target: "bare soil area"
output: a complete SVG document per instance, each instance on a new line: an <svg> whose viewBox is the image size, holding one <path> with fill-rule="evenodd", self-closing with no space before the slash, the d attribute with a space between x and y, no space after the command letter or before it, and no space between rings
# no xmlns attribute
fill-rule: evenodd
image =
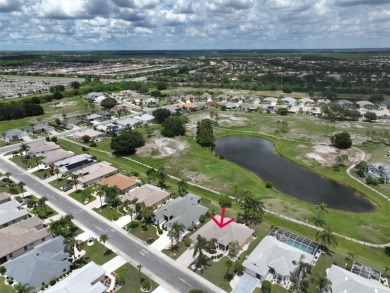
<svg viewBox="0 0 390 293"><path fill-rule="evenodd" d="M176 138L177 139L162 137L156 137L151 139L142 147L137 149L137 154L141 156L147 157L151 155L152 151L155 150L157 154L153 157L160 158L171 156L178 155L188 148L189 144Z"/></svg>
<svg viewBox="0 0 390 293"><path fill-rule="evenodd" d="M321 145L317 145L313 147L312 151L306 154L306 157L315 160L319 163L325 166L333 166L336 162L336 157L346 154L349 160L343 163L348 166L357 161L360 157L360 153L354 149L340 150L336 148L331 146Z"/></svg>

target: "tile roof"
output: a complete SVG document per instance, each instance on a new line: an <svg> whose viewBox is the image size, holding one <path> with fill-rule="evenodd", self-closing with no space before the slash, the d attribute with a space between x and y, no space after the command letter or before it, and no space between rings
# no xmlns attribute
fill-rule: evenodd
<svg viewBox="0 0 390 293"><path fill-rule="evenodd" d="M44 160L43 158L41 162L46 165L51 165L61 160L63 160L74 156L74 153L70 151L66 151L62 149L57 149L43 154Z"/></svg>
<svg viewBox="0 0 390 293"><path fill-rule="evenodd" d="M253 235L254 231L243 224L239 224L235 222L230 223L222 228L218 227L216 223L212 219L190 237L191 240L196 241L197 235L200 235L208 240L215 238L217 239L219 243L225 246L232 242L237 241L240 246L246 243L250 238ZM220 216L215 216L216 220L220 221Z"/></svg>
<svg viewBox="0 0 390 293"><path fill-rule="evenodd" d="M30 148L27 153L30 155L35 155L39 153L44 153L52 151L60 148L61 147L53 142L49 142L45 141L43 142L42 142L30 144L29 145Z"/></svg>
<svg viewBox="0 0 390 293"><path fill-rule="evenodd" d="M125 190L137 184L138 180L137 176L133 176L129 177L119 173L116 174L111 176L104 179L99 182L100 185L115 186L122 190Z"/></svg>
<svg viewBox="0 0 390 293"><path fill-rule="evenodd" d="M99 162L94 164L78 170L73 173L78 176L78 181L83 184L87 183L94 180L99 179L103 177L113 173L117 171L116 167L112 167L110 163L106 162L102 161L104 162Z"/></svg>
<svg viewBox="0 0 390 293"><path fill-rule="evenodd" d="M150 184L146 184L142 186L133 190L126 194L122 196L122 201L128 200L130 201L136 198L137 198L139 202L143 202L147 206L153 206L164 200L169 198L170 193Z"/></svg>

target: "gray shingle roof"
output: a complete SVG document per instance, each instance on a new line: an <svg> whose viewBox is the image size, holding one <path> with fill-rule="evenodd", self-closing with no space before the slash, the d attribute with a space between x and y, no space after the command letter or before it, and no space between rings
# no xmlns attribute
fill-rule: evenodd
<svg viewBox="0 0 390 293"><path fill-rule="evenodd" d="M328 273L328 278L332 283L331 287L333 293L356 293L360 292L369 293L390 293L390 289L384 286L377 281L365 278L344 269L335 265L332 265Z"/></svg>
<svg viewBox="0 0 390 293"><path fill-rule="evenodd" d="M183 224L187 228L191 227L193 224L198 222L200 216L205 214L209 209L197 203L200 201L200 197L189 193L186 197L179 197L162 207L155 211L154 215L157 220L161 223L164 219L164 217L171 219L167 221L168 228L173 222L177 221Z"/></svg>
<svg viewBox="0 0 390 293"><path fill-rule="evenodd" d="M23 209L19 209L21 205L22 204L15 200L11 200L1 204L0 205L0 226L2 226L13 221L24 218L28 217L28 213L27 211Z"/></svg>
<svg viewBox="0 0 390 293"><path fill-rule="evenodd" d="M63 242L64 240L62 236L52 239L28 252L6 263L4 266L7 270L7 276L13 277L15 281L21 284L28 284L37 290L41 288L43 283L47 284L51 280L62 275L65 271L69 270L70 263L67 261L68 253L63 253L64 246Z"/></svg>

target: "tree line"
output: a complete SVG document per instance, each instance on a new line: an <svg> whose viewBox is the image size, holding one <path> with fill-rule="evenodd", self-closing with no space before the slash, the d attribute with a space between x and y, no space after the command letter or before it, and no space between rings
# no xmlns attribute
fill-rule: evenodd
<svg viewBox="0 0 390 293"><path fill-rule="evenodd" d="M32 103L16 102L12 102L10 103L0 103L0 121L3 121L23 118L26 117L37 116L42 115L45 113L43 108L41 105Z"/></svg>

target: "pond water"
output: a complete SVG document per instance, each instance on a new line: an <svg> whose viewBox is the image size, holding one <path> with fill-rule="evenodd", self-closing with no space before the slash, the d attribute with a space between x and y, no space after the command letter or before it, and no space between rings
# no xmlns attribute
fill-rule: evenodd
<svg viewBox="0 0 390 293"><path fill-rule="evenodd" d="M375 210L376 207L374 203L360 193L347 186L325 178L314 172L308 170L284 158L277 153L271 141L256 137L243 137L231 136L222 138L216 141L215 153L219 155L223 155L225 159L249 170L265 181L270 181L275 188L288 195L300 200L313 204L318 205L324 202L331 208L355 212L369 212Z"/></svg>

